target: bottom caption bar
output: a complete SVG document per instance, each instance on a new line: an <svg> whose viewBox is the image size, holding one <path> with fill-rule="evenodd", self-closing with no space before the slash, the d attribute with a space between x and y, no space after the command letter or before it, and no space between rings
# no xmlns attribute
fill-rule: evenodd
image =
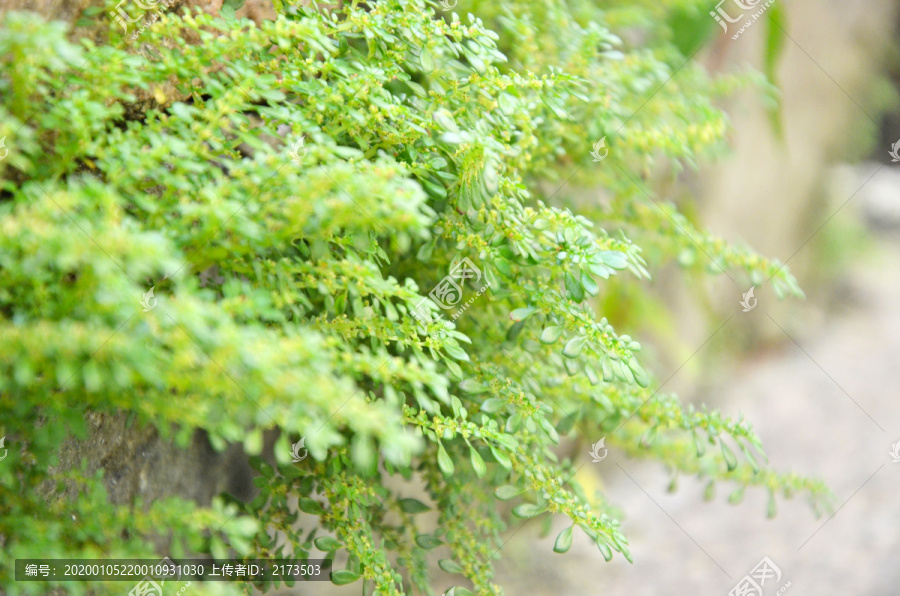
<svg viewBox="0 0 900 596"><path fill-rule="evenodd" d="M191 581L330 581L332 560L328 559L185 559L175 560L167 558L160 559L15 559L15 581L133 581L168 582Z"/></svg>

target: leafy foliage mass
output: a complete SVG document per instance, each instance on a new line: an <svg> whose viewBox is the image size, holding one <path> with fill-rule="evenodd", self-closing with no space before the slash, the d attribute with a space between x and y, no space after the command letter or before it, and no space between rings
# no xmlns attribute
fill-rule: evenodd
<svg viewBox="0 0 900 596"><path fill-rule="evenodd" d="M6 13L0 31L0 131L10 152L0 164L0 412L10 456L0 464L3 582L10 590L43 593L49 585L11 583L11 560L26 557L147 557L147 537L171 531L171 556L192 552L272 557L334 556L347 564L333 578L380 594L425 593L457 583L457 593L500 594L491 571L506 529L534 516L565 515L573 524L556 540L556 551L568 550L576 525L607 559L630 552L610 504L582 489L575 475L588 456L570 457L560 443L606 440L634 457L652 457L678 472L732 484L736 501L748 485L781 494L805 493L817 507L826 491L818 483L760 468L761 447L749 424L681 405L673 396L656 393L636 340L618 331L591 306L645 293L650 273L671 261L799 295L798 287L782 265L700 231L672 205L652 198L653 179L721 151L727 123L714 98L754 79L753 75L713 80L685 54L666 22L704 14L703 2L613 2L602 12L596 2L511 0L461 4L456 13L416 0L389 0L319 8L279 2L279 19L260 23L188 12L164 14L134 41L113 22L100 40L67 41L65 28L26 13ZM112 506L102 477L55 465L65 437L84 437L86 412L124 412L182 446L201 428L217 450L238 441L252 457L259 497L247 504L217 498L210 508L179 499ZM480 269L486 292L463 286L468 307L458 317L423 299L464 257ZM580 210L566 201L573 188L603 188L603 198ZM280 428L272 460L264 461L263 432ZM604 136L610 154L601 164L591 160L590 147ZM290 444L302 437L311 457L292 464ZM66 583L70 593L84 593L86 584ZM392 476L417 481L417 493ZM438 512L430 527L421 512Z"/></svg>

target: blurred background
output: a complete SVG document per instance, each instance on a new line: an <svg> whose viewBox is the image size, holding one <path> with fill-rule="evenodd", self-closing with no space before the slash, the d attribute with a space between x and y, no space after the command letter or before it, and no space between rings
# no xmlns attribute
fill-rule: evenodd
<svg viewBox="0 0 900 596"><path fill-rule="evenodd" d="M900 83L900 1L785 1L788 37L777 70L782 99L780 135L756 93L739 94L725 107L732 121L732 154L687 176L703 226L730 241L745 242L764 255L787 261L808 299L779 301L767 287L755 288L758 306L745 314L738 303L746 289L723 277L703 302L677 274L655 273L653 285L669 307L679 344L657 342L650 351L663 392L677 392L684 402L714 407L731 416L746 415L761 438L773 468L823 478L837 495L836 514L817 519L803 500L779 501L777 515L768 520L766 491L748 491L740 505L728 504L730 489L721 485L705 503L706 484L687 477L677 478L677 492L667 492L672 478L660 464L629 461L611 449L608 459L592 465L587 454L579 477L587 486L604 487L610 502L620 507L635 564L617 558L605 564L587 538L580 535L565 557L552 554L553 541L565 520L544 536L538 522L521 527L504 546L497 579L512 594L604 594L608 595L727 594L767 555L783 575L765 582L762 593L900 595L900 463L892 463L892 444L900 442L900 316L900 163L892 163L889 151L900 138L900 105L895 98ZM763 71L765 30L757 24L735 40L727 35L695 57L713 71L733 71L749 65Z"/></svg>

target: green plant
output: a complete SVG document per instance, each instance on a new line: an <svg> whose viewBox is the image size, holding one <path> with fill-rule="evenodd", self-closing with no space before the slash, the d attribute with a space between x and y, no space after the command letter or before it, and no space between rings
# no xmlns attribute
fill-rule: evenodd
<svg viewBox="0 0 900 596"><path fill-rule="evenodd" d="M6 13L0 34L0 134L7 137L0 204L0 410L11 453L0 469L4 587L44 592L45 584L12 584L8 561L26 557L146 557L146 537L171 529L171 552L303 557L345 551L350 559L335 583L362 582L379 594L432 593L428 551L447 545L439 566L481 594L499 593L490 565L510 520L497 501L515 500L514 518L563 513L595 542L604 557L631 555L611 510L582 491L574 476L580 465L557 450L561 437L600 438L636 457L652 457L676 471L734 484L736 500L747 485L782 494L804 492L818 509L827 493L820 483L759 468L760 444L750 427L657 393L637 356L641 345L592 310L592 296L610 299L604 280L625 275L630 292L658 266L692 250L695 264L771 283L780 294L800 292L785 267L699 231L673 207L650 200L643 172L662 159L671 171L721 147L727 121L712 99L749 78L712 80L676 48L640 2L604 13L589 3L476 3L465 22L418 1L391 0L366 5L351 1L338 10L279 3L280 19L259 24L198 14L165 14L133 42L113 24L104 43L66 41L64 29L27 13ZM56 466L59 446L67 436L85 437L87 412L130 412L136 429L151 425L183 447L200 428L217 449L241 441L257 472L258 496L248 504L219 499L211 509L178 499L126 506L109 504L101 473L87 474L88 466ZM490 285L454 320L425 304L431 319L413 316L424 296L465 256ZM554 190L578 168L573 184L602 185L614 196L598 227L578 212L554 204ZM428 506L384 481L393 475L423 483ZM617 22L647 30L642 46L623 44L611 29ZM589 148L606 135L613 156L599 168L590 161ZM272 462L261 457L267 429L280 429ZM431 507L439 512L438 528L421 528L415 515ZM311 458L292 464L290 444L303 436ZM298 525L298 509L319 519L314 527ZM571 528L558 537L556 551L568 550ZM87 585L64 584L71 593L85 593Z"/></svg>

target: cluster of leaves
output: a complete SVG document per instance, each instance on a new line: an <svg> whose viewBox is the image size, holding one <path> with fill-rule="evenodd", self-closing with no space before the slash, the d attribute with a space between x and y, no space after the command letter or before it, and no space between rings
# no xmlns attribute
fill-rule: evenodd
<svg viewBox="0 0 900 596"><path fill-rule="evenodd" d="M66 41L64 29L28 14L7 12L0 30L0 132L11 152L0 165L0 415L12 449L0 468L0 535L7 560L33 556L146 557L146 537L155 527L173 530L171 555L194 551L264 557L347 556L335 584L363 580L363 590L382 594L433 593L429 550L446 549L438 567L479 594L499 594L491 569L510 519L562 513L573 522L557 539L555 551L567 551L577 525L607 558L631 555L614 513L584 493L573 477L581 463L560 455L560 440L601 437L637 457L652 457L680 472L786 494L803 491L817 506L827 491L817 482L759 469L760 444L749 426L656 394L638 356L641 345L594 312L591 299L608 297L607 279L625 275L639 285L653 267L627 233L635 230L652 252L674 259L686 250L701 250L719 270L767 278L783 293L800 292L786 268L697 230L671 207L656 204L628 172L647 169L656 160L685 164L722 143L727 121L711 102L723 83L709 80L650 19L653 3L611 8L608 16L588 2L474 2L466 19L418 0L389 0L324 9L279 2L279 19L260 23L186 12L164 14L134 42L114 24L105 43ZM107 504L101 478L55 467L55 454L68 434L83 437L85 412L127 412L185 447L200 428L217 448L241 441L258 473L256 499L204 508L179 500L129 507ZM552 204L554 189L589 159L590 144L606 135L617 159L578 174L583 185L603 185L615 193L599 227L572 210ZM477 266L488 286L457 319L425 297L464 257ZM36 488L64 480L79 487L49 510ZM388 481L393 476L418 481L428 497L417 499ZM311 458L292 464L290 443L303 436ZM263 457L263 432L279 428L273 460ZM6 565L0 572L10 590L45 590L40 582L11 586ZM415 514L436 509L438 525L429 531ZM613 31L618 22L643 44L624 43ZM158 304L148 311L139 300L152 286ZM516 500L510 517L497 501ZM64 584L74 594L86 586Z"/></svg>

